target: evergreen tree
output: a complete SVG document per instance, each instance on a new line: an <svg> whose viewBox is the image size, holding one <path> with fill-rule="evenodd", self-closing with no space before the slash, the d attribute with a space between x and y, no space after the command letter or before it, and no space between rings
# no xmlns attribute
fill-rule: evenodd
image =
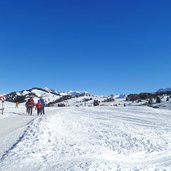
<svg viewBox="0 0 171 171"><path fill-rule="evenodd" d="M161 100L159 96L157 96L156 103L161 103Z"/></svg>

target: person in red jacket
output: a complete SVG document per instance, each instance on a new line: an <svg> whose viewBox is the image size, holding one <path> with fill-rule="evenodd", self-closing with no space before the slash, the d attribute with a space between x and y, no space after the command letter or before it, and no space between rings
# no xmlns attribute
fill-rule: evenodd
<svg viewBox="0 0 171 171"><path fill-rule="evenodd" d="M37 114L39 117L40 113L42 116L42 105L39 99L37 105L36 103Z"/></svg>
<svg viewBox="0 0 171 171"><path fill-rule="evenodd" d="M16 104L16 108L18 108L19 102L17 100Z"/></svg>

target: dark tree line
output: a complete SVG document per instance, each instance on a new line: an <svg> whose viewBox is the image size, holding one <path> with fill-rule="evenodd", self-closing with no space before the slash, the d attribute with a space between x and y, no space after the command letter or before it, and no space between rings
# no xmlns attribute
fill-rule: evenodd
<svg viewBox="0 0 171 171"><path fill-rule="evenodd" d="M159 99L158 98L162 96L166 95L171 97L171 91L165 91L167 92L162 92L148 93L144 92L146 93L133 94L129 94L126 98L126 101L132 101L143 100L154 99L158 100L156 101L159 102ZM168 98L167 100L169 100Z"/></svg>
<svg viewBox="0 0 171 171"><path fill-rule="evenodd" d="M50 107L53 106L57 103L60 103L66 100L68 100L72 98L72 95L64 95L66 96L62 96L62 97L58 99L53 102L48 103L47 107L48 106ZM63 106L58 106L61 107L65 107Z"/></svg>

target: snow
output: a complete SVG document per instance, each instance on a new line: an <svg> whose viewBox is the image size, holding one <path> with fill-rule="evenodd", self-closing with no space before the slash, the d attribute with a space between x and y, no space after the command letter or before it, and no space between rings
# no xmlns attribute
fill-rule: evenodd
<svg viewBox="0 0 171 171"><path fill-rule="evenodd" d="M21 93L24 95L25 95L29 93L29 91L26 91L26 90Z"/></svg>
<svg viewBox="0 0 171 171"><path fill-rule="evenodd" d="M60 108L56 107L46 108L46 114L37 118L35 110L33 116L27 116L25 113L25 109L24 104L19 104L19 108L15 108L15 104L5 102L5 114L0 116L0 170L5 171L36 171L82 171L86 170L91 171L171 171L171 111L169 110L155 109L144 106L129 106L125 107L121 106L115 107L104 106L98 107L70 107Z"/></svg>
<svg viewBox="0 0 171 171"><path fill-rule="evenodd" d="M69 91L68 94L70 94L74 96L87 95L91 95L86 91Z"/></svg>
<svg viewBox="0 0 171 171"><path fill-rule="evenodd" d="M55 100L60 98L60 96L59 95L55 95L50 92L48 93L44 91L35 89L34 90L33 88L32 93L35 93L39 98L35 98L37 103L37 100L41 97L43 97L46 102L49 103L47 102L51 102L55 101Z"/></svg>
<svg viewBox="0 0 171 171"><path fill-rule="evenodd" d="M167 92L171 91L171 88L167 87L169 88L162 88L156 91L159 92L165 92L169 91Z"/></svg>

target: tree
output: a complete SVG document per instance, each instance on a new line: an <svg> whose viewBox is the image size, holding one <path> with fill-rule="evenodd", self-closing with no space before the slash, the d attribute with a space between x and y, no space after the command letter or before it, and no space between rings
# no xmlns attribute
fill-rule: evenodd
<svg viewBox="0 0 171 171"><path fill-rule="evenodd" d="M14 100L14 102L18 102L21 103L25 102L25 96L17 96Z"/></svg>
<svg viewBox="0 0 171 171"><path fill-rule="evenodd" d="M65 107L65 104L64 103L60 103L59 102L58 107Z"/></svg>
<svg viewBox="0 0 171 171"><path fill-rule="evenodd" d="M161 100L159 96L157 96L156 103L161 103Z"/></svg>
<svg viewBox="0 0 171 171"><path fill-rule="evenodd" d="M152 105L153 101L153 99L151 97L148 101L148 104L151 105Z"/></svg>
<svg viewBox="0 0 171 171"><path fill-rule="evenodd" d="M95 106L99 106L100 102L98 100L94 100L93 105Z"/></svg>

